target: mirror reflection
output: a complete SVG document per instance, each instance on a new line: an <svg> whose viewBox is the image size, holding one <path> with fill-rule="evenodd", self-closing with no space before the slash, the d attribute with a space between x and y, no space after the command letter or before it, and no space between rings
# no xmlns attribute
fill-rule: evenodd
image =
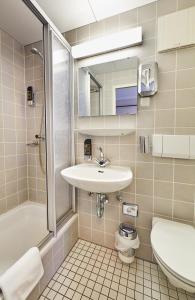
<svg viewBox="0 0 195 300"><path fill-rule="evenodd" d="M137 74L138 60L136 56L132 58L127 58L120 60L103 63L79 69L79 116L95 116L118 115L137 114Z"/></svg>

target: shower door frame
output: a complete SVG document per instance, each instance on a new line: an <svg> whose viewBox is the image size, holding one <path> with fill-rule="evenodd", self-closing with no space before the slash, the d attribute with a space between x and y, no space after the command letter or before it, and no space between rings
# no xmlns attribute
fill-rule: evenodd
<svg viewBox="0 0 195 300"><path fill-rule="evenodd" d="M44 80L46 116L46 158L47 172L46 176L47 186L47 223L48 229L50 233L53 232L56 236L58 227L62 224L66 222L66 220L76 212L75 197L75 188L72 188L72 197L71 201L72 206L70 210L60 219L58 224L56 219L55 200L55 189L54 185L55 181L54 174L54 162L53 131L53 118L52 111L53 99L53 95L52 66L52 42L51 38L53 33L59 40L68 51L70 55L70 63L72 72L70 72L70 85L71 125L70 123L71 131L71 166L75 163L74 141L74 137L73 130L74 126L73 122L74 118L74 88L73 84L74 74L74 62L73 58L71 54L71 47L60 32L44 12L35 0L22 0L36 17L40 20L43 25L43 38L44 60Z"/></svg>

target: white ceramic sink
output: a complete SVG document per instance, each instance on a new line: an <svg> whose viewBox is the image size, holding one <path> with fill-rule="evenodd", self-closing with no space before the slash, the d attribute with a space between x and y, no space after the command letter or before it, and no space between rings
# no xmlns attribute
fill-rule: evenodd
<svg viewBox="0 0 195 300"><path fill-rule="evenodd" d="M133 173L129 167L109 166L102 168L99 167L95 164L80 164L65 169L61 171L61 175L68 183L76 187L90 192L99 193L109 193L118 191L123 189L128 186L131 182L133 178Z"/></svg>

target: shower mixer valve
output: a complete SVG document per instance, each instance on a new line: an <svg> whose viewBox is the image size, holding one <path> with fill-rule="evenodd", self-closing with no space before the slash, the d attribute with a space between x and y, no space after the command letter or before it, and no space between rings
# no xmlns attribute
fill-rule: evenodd
<svg viewBox="0 0 195 300"><path fill-rule="evenodd" d="M36 134L35 133L35 138L41 140L45 140L45 137L40 136L42 135Z"/></svg>

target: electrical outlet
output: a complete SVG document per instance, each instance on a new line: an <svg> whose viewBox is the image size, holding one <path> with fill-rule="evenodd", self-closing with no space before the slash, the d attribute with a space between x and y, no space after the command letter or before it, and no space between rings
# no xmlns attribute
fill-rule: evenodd
<svg viewBox="0 0 195 300"><path fill-rule="evenodd" d="M137 217L138 215L138 205L129 203L123 202L122 206L123 214L128 215L133 217Z"/></svg>

